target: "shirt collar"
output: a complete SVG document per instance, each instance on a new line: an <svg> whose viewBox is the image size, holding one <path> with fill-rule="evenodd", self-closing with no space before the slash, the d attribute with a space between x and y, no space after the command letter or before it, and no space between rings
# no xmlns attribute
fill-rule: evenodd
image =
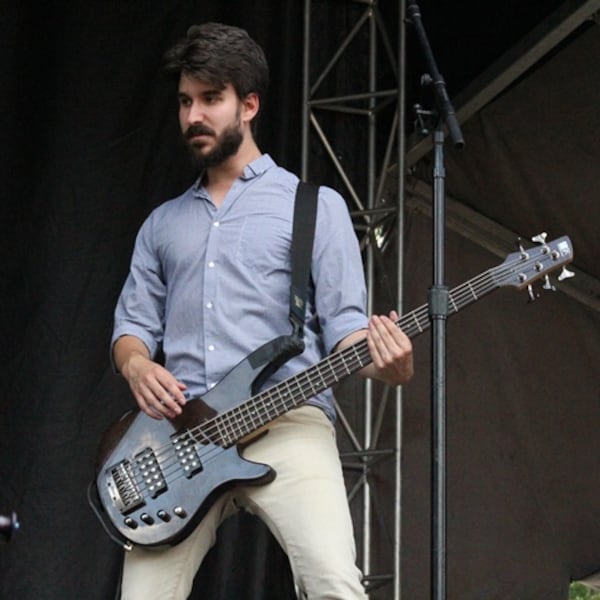
<svg viewBox="0 0 600 600"><path fill-rule="evenodd" d="M247 165L244 169L243 174L241 178L245 180L249 180L262 174L269 169L275 165L273 159L267 154L262 154L262 155Z"/></svg>
<svg viewBox="0 0 600 600"><path fill-rule="evenodd" d="M256 177L261 175L275 165L275 163L269 154L262 154L262 155L244 167L240 180L248 181ZM205 190L203 182L204 176L204 172L202 172L193 185L193 193L196 198L207 198L208 196Z"/></svg>

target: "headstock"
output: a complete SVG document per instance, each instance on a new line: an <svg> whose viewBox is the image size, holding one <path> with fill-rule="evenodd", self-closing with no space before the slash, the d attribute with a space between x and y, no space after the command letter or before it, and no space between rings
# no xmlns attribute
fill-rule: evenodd
<svg viewBox="0 0 600 600"><path fill-rule="evenodd" d="M530 300L535 300L536 296L533 290L532 284L539 279L544 279L543 289L552 291L556 288L550 282L549 273L563 266L562 272L556 277L560 281L575 276L573 272L566 269L565 265L573 261L573 248L570 240L567 235L548 242L546 241L547 233L541 233L531 239L539 245L526 249L519 243L519 251L508 255L505 261L494 270L494 274L498 286L513 286L519 289L528 288Z"/></svg>

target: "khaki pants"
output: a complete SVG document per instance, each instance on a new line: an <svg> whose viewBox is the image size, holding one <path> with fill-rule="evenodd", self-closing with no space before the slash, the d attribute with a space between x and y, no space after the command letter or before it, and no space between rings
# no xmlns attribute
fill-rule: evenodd
<svg viewBox="0 0 600 600"><path fill-rule="evenodd" d="M221 522L235 510L243 508L262 519L287 553L298 589L309 599L348 600L365 599L366 595L360 582L361 574L355 564L355 547L351 522L333 426L320 409L308 405L287 413L269 425L269 433L244 449L244 458L269 464L277 471L277 478L265 486L248 486L235 488L219 498L193 533L178 545L164 550L151 550L139 547L125 554L121 600L185 600L190 593L195 575L203 559L215 541L217 529Z"/></svg>

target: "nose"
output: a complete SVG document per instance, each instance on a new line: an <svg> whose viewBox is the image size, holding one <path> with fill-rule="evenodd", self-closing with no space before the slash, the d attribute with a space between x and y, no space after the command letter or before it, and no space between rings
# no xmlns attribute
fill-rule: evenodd
<svg viewBox="0 0 600 600"><path fill-rule="evenodd" d="M203 122L205 118L205 114L204 107L200 102L193 102L191 109L190 114L192 122Z"/></svg>
<svg viewBox="0 0 600 600"><path fill-rule="evenodd" d="M189 104L188 106L182 107L182 116L184 121L187 125L191 125L197 123L203 123L205 118L205 114L204 109L201 103L194 101Z"/></svg>

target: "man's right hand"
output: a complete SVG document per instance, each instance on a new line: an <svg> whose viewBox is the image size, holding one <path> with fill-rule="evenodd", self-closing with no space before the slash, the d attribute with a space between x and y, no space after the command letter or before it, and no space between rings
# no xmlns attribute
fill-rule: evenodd
<svg viewBox="0 0 600 600"><path fill-rule="evenodd" d="M156 419L161 419L164 417L173 418L182 413L182 406L187 402L183 393L186 388L185 384L177 379L166 369L159 364L150 359L147 348L139 339L132 336L123 336L116 341L113 350L115 364L117 368L127 381L140 409L149 416Z"/></svg>

